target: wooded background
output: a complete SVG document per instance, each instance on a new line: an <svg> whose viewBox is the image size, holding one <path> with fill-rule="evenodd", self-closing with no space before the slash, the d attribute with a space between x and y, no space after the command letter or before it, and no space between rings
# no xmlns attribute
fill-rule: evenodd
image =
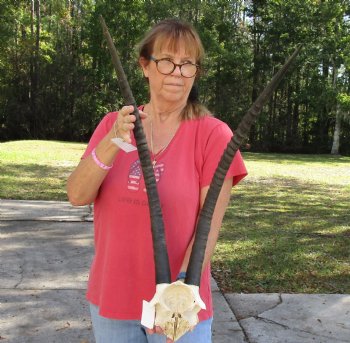
<svg viewBox="0 0 350 343"><path fill-rule="evenodd" d="M350 154L350 0L261 0L257 1L237 0L198 1L146 0L0 0L0 140L29 139L47 139L87 141L97 124L106 112L120 108L122 101L98 18L99 14L103 15L117 46L137 102L141 104L147 101L148 89L137 63L136 46L146 31L156 22L164 18L179 17L192 23L199 32L206 50L205 70L198 83L200 98L216 116L225 121L234 129L245 112L272 76L299 43L303 43L303 49L295 64L295 70L287 76L264 109L247 142L253 151Z"/></svg>

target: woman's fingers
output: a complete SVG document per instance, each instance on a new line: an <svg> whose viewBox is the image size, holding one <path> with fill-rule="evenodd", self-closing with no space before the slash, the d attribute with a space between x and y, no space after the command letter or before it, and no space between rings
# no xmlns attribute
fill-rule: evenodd
<svg viewBox="0 0 350 343"><path fill-rule="evenodd" d="M152 329L148 329L148 328L146 329L147 333L151 335L152 334L164 334L163 330L158 326L156 326ZM169 338L166 338L166 343L173 343L174 341Z"/></svg>
<svg viewBox="0 0 350 343"><path fill-rule="evenodd" d="M116 121L115 121L113 129L114 133L114 136L120 138L124 141L128 143L131 143L131 139L130 132L133 128L133 124L132 122L133 120L130 115L133 111L133 106L125 106L120 109L119 114Z"/></svg>
<svg viewBox="0 0 350 343"><path fill-rule="evenodd" d="M127 132L131 131L134 127L134 124L132 123L123 123L122 126L122 130L126 132Z"/></svg>
<svg viewBox="0 0 350 343"><path fill-rule="evenodd" d="M163 331L161 327L157 326L155 328L155 332L158 334L163 334Z"/></svg>
<svg viewBox="0 0 350 343"><path fill-rule="evenodd" d="M134 106L123 106L119 112L119 115L114 125L114 132L115 136L120 138L124 140L126 142L131 143L131 135L130 131L132 131L133 130L135 126L136 116L132 114L134 110ZM141 119L146 119L147 115L144 111L139 111Z"/></svg>
<svg viewBox="0 0 350 343"><path fill-rule="evenodd" d="M124 118L128 118L126 119L131 121L129 122L135 122L136 118L136 116L132 114L134 111L134 107L130 105L131 106L124 106L120 111L120 113ZM141 119L145 119L147 117L147 113L146 113L141 110L139 110L139 112Z"/></svg>
<svg viewBox="0 0 350 343"><path fill-rule="evenodd" d="M147 118L148 114L142 111L139 111L141 119L146 119Z"/></svg>
<svg viewBox="0 0 350 343"><path fill-rule="evenodd" d="M163 332L163 331L159 326L155 326L155 327L151 329L147 328L146 330L148 334L162 334Z"/></svg>
<svg viewBox="0 0 350 343"><path fill-rule="evenodd" d="M132 114L134 111L134 107L130 105L131 106L124 106L120 109L119 114L114 124L113 129L112 127L114 137L116 137L122 139L123 141L128 143L132 143L131 136L131 132L135 127L136 115ZM140 115L141 120L147 118L147 113L143 112L144 111L139 111Z"/></svg>
<svg viewBox="0 0 350 343"><path fill-rule="evenodd" d="M120 109L120 114L124 117L131 114L134 111L134 107L131 105L127 106L123 106L121 110Z"/></svg>

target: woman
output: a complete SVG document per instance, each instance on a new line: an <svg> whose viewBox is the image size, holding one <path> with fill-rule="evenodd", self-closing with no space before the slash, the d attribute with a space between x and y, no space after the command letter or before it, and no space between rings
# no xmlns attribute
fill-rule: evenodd
<svg viewBox="0 0 350 343"><path fill-rule="evenodd" d="M166 342L166 336L145 331L140 324L142 300L151 300L155 292L155 281L152 240L147 197L137 152L125 152L110 141L117 137L135 146L133 132L135 118L132 106L125 106L118 113L113 112L106 115L96 129L78 166L69 178L67 187L69 199L73 205L85 205L94 202L95 256L91 267L87 295L90 306L95 337L97 342ZM227 125L211 116L206 108L195 99L191 91L199 74L203 55L202 44L195 30L189 24L174 20L165 20L154 26L141 43L139 49L139 64L149 85L150 97L148 103L139 107L154 169L164 219L172 282L185 272L188 264L197 217L208 190L211 179L223 151L232 135ZM211 343L211 326L213 314L210 285L210 261L217 239L223 216L229 200L232 186L247 174L241 156L237 153L227 175L214 212L203 268L200 289L200 294L207 307L199 313L200 323L190 332L179 339L178 343L195 342Z"/></svg>

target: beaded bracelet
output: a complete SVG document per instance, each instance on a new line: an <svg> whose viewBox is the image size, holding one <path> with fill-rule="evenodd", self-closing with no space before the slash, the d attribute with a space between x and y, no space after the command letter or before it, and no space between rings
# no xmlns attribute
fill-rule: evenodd
<svg viewBox="0 0 350 343"><path fill-rule="evenodd" d="M111 166L108 166L101 162L98 158L96 154L96 149L94 148L91 153L92 157L94 161L98 166L104 170L108 170L112 168L113 167L113 163Z"/></svg>

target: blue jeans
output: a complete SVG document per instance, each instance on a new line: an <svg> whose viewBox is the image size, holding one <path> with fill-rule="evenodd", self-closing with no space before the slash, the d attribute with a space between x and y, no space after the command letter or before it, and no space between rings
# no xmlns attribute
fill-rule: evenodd
<svg viewBox="0 0 350 343"><path fill-rule="evenodd" d="M155 334L149 335L138 320L116 320L103 317L98 313L99 311L97 306L90 304L90 309L93 328L96 343L165 343L167 338L163 335ZM177 341L177 343L211 343L211 334L212 318L201 322L196 326L192 332L188 332Z"/></svg>

